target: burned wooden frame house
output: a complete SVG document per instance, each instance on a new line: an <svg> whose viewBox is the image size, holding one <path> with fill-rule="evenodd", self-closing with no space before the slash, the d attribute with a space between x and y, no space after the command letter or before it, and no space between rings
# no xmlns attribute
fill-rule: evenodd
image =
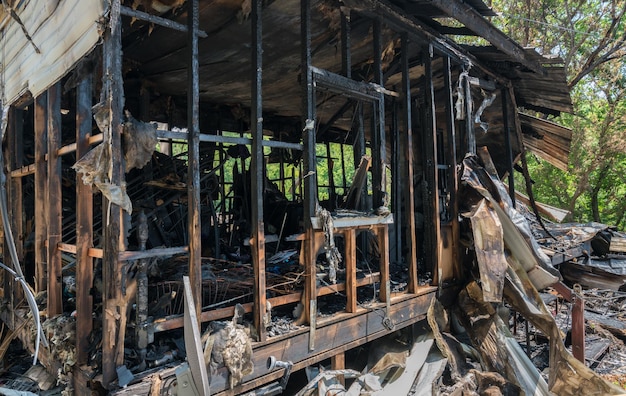
<svg viewBox="0 0 626 396"><path fill-rule="evenodd" d="M267 364L268 358L289 363L292 372L330 358L333 368L345 368L345 352L424 320L433 296L447 301L457 294L474 255L462 241L460 215L469 209L460 188L459 166L466 155L488 148L497 177L510 176L509 189L513 190L513 165L528 148L559 167L566 167L570 132L533 115L572 111L562 61L520 46L488 22L493 13L482 1L330 0L134 0L51 1L3 0L0 42L6 211L3 224L4 298L3 320L31 349L40 331L30 324L27 300L41 311L41 321L59 318L42 336L38 357L51 372L71 373L76 394L85 394L97 384L113 392L136 376L148 389L166 385L143 373L185 349L174 341L195 336L216 322L246 328L248 360L236 371L218 367L209 374L211 393L248 391L281 379L286 371ZM53 345L49 330L70 322L76 332L64 345ZM199 359L186 347L189 364ZM195 313L186 323L184 309Z"/></svg>

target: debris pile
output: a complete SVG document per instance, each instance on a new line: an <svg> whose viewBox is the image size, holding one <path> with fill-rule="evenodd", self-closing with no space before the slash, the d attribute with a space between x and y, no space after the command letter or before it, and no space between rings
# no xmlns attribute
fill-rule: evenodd
<svg viewBox="0 0 626 396"><path fill-rule="evenodd" d="M563 341L563 314L567 313L568 305L562 302L557 310L549 308L544 301L547 295L537 292L559 282L560 275L535 240L529 224L514 207L493 169L488 153L482 150L479 157L469 155L463 163L464 201L468 205L464 220L467 239L472 240L470 253L471 267L467 267L467 280L453 301L445 306L433 297L427 316L428 326L414 332L404 351L385 353L374 366L358 367L362 371L346 370L320 372L298 395L322 395L331 390L336 394L370 394L451 395L470 394L493 395L538 394L578 395L582 393L595 394L623 394L623 390L603 378L573 356ZM522 334L515 328L523 321L532 325L535 341L540 340L546 351L547 369L542 373L523 349L511 330L513 324L515 333ZM589 337L607 337L599 324ZM341 378L355 378L349 389L343 386ZM621 308L624 300L617 300L608 305ZM548 298L551 304L559 304L558 298ZM617 342L617 349L623 351L623 344ZM607 303L601 296L595 299Z"/></svg>

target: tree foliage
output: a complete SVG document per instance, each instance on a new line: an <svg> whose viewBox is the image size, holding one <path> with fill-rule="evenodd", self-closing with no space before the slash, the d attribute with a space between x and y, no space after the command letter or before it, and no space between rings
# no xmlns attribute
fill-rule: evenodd
<svg viewBox="0 0 626 396"><path fill-rule="evenodd" d="M626 56L626 1L574 0L493 0L490 5L501 15L493 20L502 30L524 45L534 47L544 55L558 55L564 60L568 73L568 83L572 91L574 114L564 114L556 121L573 129L573 136L568 172L563 172L540 160L529 160L531 175L535 182L534 187L538 200L570 210L574 221L599 221L625 228L626 192Z"/></svg>

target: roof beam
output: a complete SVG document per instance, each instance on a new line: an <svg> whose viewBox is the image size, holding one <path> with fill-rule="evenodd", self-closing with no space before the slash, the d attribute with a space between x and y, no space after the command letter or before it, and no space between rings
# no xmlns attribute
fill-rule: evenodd
<svg viewBox="0 0 626 396"><path fill-rule="evenodd" d="M463 24L468 28L488 41L497 48L531 70L542 75L546 73L540 63L527 57L523 47L509 37L489 22L472 7L458 0L429 0L432 4Z"/></svg>

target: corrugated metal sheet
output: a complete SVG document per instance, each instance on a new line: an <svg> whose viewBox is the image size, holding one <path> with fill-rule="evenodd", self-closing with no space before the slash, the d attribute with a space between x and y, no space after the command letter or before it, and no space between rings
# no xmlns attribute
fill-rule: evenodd
<svg viewBox="0 0 626 396"><path fill-rule="evenodd" d="M16 12L40 53L36 52L35 48L28 40L19 24L5 12L0 35L0 79L3 83L4 97L9 104L14 102L29 90L35 98L61 78L85 55L91 51L100 38L98 21L108 7L107 0L25 0L17 3Z"/></svg>

